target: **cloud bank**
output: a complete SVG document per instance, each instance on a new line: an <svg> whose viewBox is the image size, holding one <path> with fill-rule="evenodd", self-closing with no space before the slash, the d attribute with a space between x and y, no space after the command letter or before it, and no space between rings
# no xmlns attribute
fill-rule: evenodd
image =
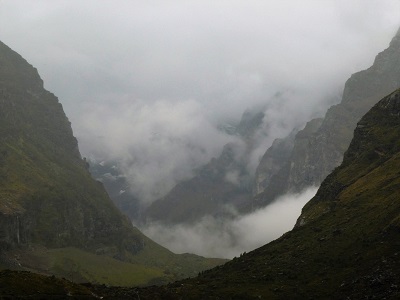
<svg viewBox="0 0 400 300"><path fill-rule="evenodd" d="M219 131L206 119L201 107L198 103L192 100L188 100L169 104L164 101L149 103L141 101L118 103L117 107L110 108L107 104L88 108L84 125L89 132L85 139L95 146L87 151L95 158L118 161L122 171L131 185L132 193L144 202L148 203L161 197L173 187L177 181L190 178L195 168L208 162L211 157L218 156L224 144L236 139ZM98 144L104 144L101 149L96 148ZM113 109L114 113L110 115L109 110ZM99 134L94 137L93 133Z"/></svg>
<svg viewBox="0 0 400 300"><path fill-rule="evenodd" d="M207 216L200 221L193 225L185 225L181 224L173 226L160 225L156 223L149 225L145 228L141 228L145 234L157 242L176 253L193 253L204 256L209 257L232 258L241 254L255 249L279 237L284 233L292 229L296 221L300 214L302 207L316 194L317 188L310 188L299 194L289 195L282 196L273 203L265 208L257 210L251 214L240 216L230 220Z"/></svg>
<svg viewBox="0 0 400 300"><path fill-rule="evenodd" d="M126 172L134 192L144 203L149 203L172 187L177 182L191 176L193 170L217 155L221 145L232 138L216 129L222 124L237 122L246 108L265 107L264 127L259 133L259 139L249 161L249 172L254 171L258 161L274 138L283 136L312 117L321 115L330 104L338 101L345 80L351 73L369 67L377 53L386 47L399 26L400 2L396 0L346 0L262 1L255 0L149 1L130 0L102 1L1 0L0 5L0 39L23 56L39 70L47 88L58 96L71 122L83 156L118 161L121 169Z"/></svg>

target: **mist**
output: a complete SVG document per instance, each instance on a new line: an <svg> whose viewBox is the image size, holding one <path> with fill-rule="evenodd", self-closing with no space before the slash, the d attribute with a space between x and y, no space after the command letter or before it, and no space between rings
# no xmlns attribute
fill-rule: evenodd
<svg viewBox="0 0 400 300"><path fill-rule="evenodd" d="M312 187L298 194L285 195L279 198L272 204L262 209L260 209L250 214L238 216L233 219L224 219L207 216L200 221L192 225L182 224L172 226L168 226L155 223L148 225L141 230L152 239L176 253L193 253L204 256L209 257L229 258L238 257L241 253L253 250L279 237L286 232L292 229L297 219L300 215L302 207L316 194L318 188Z"/></svg>
<svg viewBox="0 0 400 300"><path fill-rule="evenodd" d="M370 66L376 54L386 48L399 26L400 2L395 0L369 0L285 1L176 1L100 1L0 0L0 39L25 58L38 69L46 88L58 96L71 122L83 156L96 160L115 160L131 184L131 192L146 205L168 192L177 182L192 177L195 170L217 156L225 143L237 141L237 137L229 135L220 130L221 126L237 124L246 109L263 108L265 115L264 122L257 135L257 141L248 161L249 174L254 171L261 156L275 138L284 136L313 117L321 116L330 105L339 101L345 80L353 73Z"/></svg>

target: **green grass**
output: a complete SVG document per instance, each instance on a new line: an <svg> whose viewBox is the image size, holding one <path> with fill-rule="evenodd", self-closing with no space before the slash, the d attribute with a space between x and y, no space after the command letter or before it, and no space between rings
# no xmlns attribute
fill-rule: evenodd
<svg viewBox="0 0 400 300"><path fill-rule="evenodd" d="M135 286L144 285L162 278L166 280L167 277L162 269L154 268L138 264L134 264L120 261L104 255L97 255L74 248L64 248L60 249L53 249L48 252L50 263L50 271L60 277L64 277L72 281L81 282L87 282L119 286Z"/></svg>
<svg viewBox="0 0 400 300"><path fill-rule="evenodd" d="M69 273L74 279L120 285L131 284L144 284L150 282L164 282L189 276L194 276L198 272L223 262L223 260L209 260L195 256L184 256L176 255L151 241L132 225L113 204L102 185L91 177L86 163L80 156L77 141L72 132L71 125L63 110L62 106L54 95L43 88L43 83L35 69L16 53L0 42L0 220L5 226L0 230L1 240L0 251L13 253L17 249L28 252L36 245L49 249L47 258L38 253L37 262L30 260L29 266L30 270L58 274L66 277ZM16 237L18 231L20 242ZM12 261L14 256L7 257Z"/></svg>
<svg viewBox="0 0 400 300"><path fill-rule="evenodd" d="M400 108L400 91L396 91L396 105L389 101L390 96L382 101L363 117L342 163L322 184L315 197L304 207L300 219L306 223L298 226L278 239L262 247L233 260L220 267L204 272L198 277L155 289L151 293L147 293L148 297L178 299L261 299L362 299L400 299L400 203L399 199L400 179Z"/></svg>

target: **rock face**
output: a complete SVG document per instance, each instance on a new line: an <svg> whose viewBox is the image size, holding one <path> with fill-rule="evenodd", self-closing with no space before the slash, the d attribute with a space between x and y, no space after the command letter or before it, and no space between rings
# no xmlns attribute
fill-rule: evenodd
<svg viewBox="0 0 400 300"><path fill-rule="evenodd" d="M80 157L77 141L73 135L70 123L64 113L62 106L54 95L43 88L43 83L36 70L19 55L0 42L0 268L9 266L9 254L14 259L13 251L24 251L24 258L29 257L29 270L35 270L37 266L31 257L32 248L51 249L37 254L47 262L38 267L41 271L52 269L60 275L63 267L72 268L74 260L79 262L81 270L79 276L84 280L94 279L105 283L113 276L117 283L120 274L111 268L123 268L129 272L139 269L141 274L147 274L138 280L162 279L173 280L179 277L190 276L205 268L210 267L222 261L215 261L208 265L208 261L201 257L176 255L152 241L132 226L128 218L122 215L112 202L100 182L93 180L88 170L88 163ZM102 263L110 267L106 276L97 276L103 267ZM87 260L81 260L82 255L86 255ZM57 247L58 251L49 252ZM168 267L169 273L163 273ZM65 258L63 252L70 257ZM58 265L50 265L58 261ZM94 265L93 261L101 262Z"/></svg>
<svg viewBox="0 0 400 300"><path fill-rule="evenodd" d="M386 221L398 227L398 218L400 211L395 211L389 214L391 208L383 207L386 200L396 206L400 204L395 199L395 187L400 178L397 168L400 155L400 144L398 138L400 127L400 89L389 95L376 104L357 124L352 141L344 156L342 165L326 178L316 196L305 206L296 226L301 226L335 210L337 202L342 197L348 201L367 201L365 197L371 197L370 201L376 204L378 208L387 210ZM386 196L387 199L379 199ZM380 217L376 217L368 220L376 219Z"/></svg>
<svg viewBox="0 0 400 300"><path fill-rule="evenodd" d="M375 105L359 122L350 145L344 156L342 164L324 180L316 195L304 208L295 228L278 239L249 253L245 253L222 266L201 273L196 277L159 287L155 286L143 288L126 288L86 285L82 288L69 286L65 292L66 283L24 273L0 273L0 279L5 287L5 295L37 296L53 294L61 297L74 288L76 295L90 294L112 299L122 298L159 299L400 299L400 203L398 195L400 180L400 90L397 90ZM34 283L39 282L48 289L38 289ZM20 283L22 279L26 288L22 290Z"/></svg>
<svg viewBox="0 0 400 300"><path fill-rule="evenodd" d="M400 90L397 90L375 105L361 120L356 127L353 138L341 165L323 181L316 195L304 208L295 228L278 239L260 248L232 260L224 265L202 273L197 277L163 287L157 288L134 290L144 299L208 299L382 299L398 299L400 295L400 203L398 195L398 189L400 185ZM103 289L103 296L107 295L108 291Z"/></svg>
<svg viewBox="0 0 400 300"><path fill-rule="evenodd" d="M328 110L323 120L312 120L303 131L299 132L295 139L292 150L285 160L280 160L280 166L275 166L271 172L268 165L270 149L266 154L259 167L256 178L256 182L263 182L263 178L269 178L269 184L264 184L262 189L256 189L257 194L255 200L256 205L263 206L271 202L278 196L288 192L298 192L311 185L319 185L330 172L341 163L343 155L351 140L354 128L359 119L381 98L400 86L400 30L393 39L387 49L377 55L372 66L366 70L353 74L346 82L341 103L333 106ZM274 152L288 153L287 144L279 148L275 147Z"/></svg>
<svg viewBox="0 0 400 300"><path fill-rule="evenodd" d="M72 133L71 127L57 98L43 88L43 83L35 69L16 53L1 43L0 48L0 211L0 221L2 225L2 244L13 245L24 242L33 242L53 247L76 246L87 248L100 248L114 243L123 245L122 241L126 239L126 244L116 251L122 253L126 251L136 253L142 249L142 240L130 233L130 225L111 203L104 189L90 177L85 161L81 159L76 140Z"/></svg>
<svg viewBox="0 0 400 300"><path fill-rule="evenodd" d="M286 138L276 139L271 146L266 152L263 156L256 170L254 183L253 194L255 196L264 192L266 188L270 186L271 177L275 175L281 170L281 164L289 159L289 158L294 146L294 142L297 130L293 130Z"/></svg>

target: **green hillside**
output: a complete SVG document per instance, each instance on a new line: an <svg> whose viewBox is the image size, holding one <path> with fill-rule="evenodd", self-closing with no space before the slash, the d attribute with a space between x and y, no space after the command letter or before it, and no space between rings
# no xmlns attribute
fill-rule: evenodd
<svg viewBox="0 0 400 300"><path fill-rule="evenodd" d="M203 272L200 276L158 288L139 290L141 299L400 299L400 203L399 199L400 177L400 89L382 100L367 113L358 124L351 144L345 155L342 165L326 178L315 197L305 206L295 228L278 239L262 247L211 270ZM102 290L104 295L115 295L119 290Z"/></svg>
<svg viewBox="0 0 400 300"><path fill-rule="evenodd" d="M358 124L349 148L345 154L343 163L330 174L323 183L317 194L304 208L294 229L273 242L211 270L202 272L195 278L184 280L163 286L154 286L139 288L108 287L103 285L92 285L76 286L69 282L27 273L10 273L0 272L0 295L18 295L33 298L51 294L66 298L68 294L86 299L103 297L105 299L236 299L400 299L400 203L398 195L400 184L400 143L398 139L400 135L400 89L382 100L369 111ZM24 288L21 288L20 279L25 281ZM38 290L33 284L46 287Z"/></svg>
<svg viewBox="0 0 400 300"><path fill-rule="evenodd" d="M86 161L81 158L70 124L57 98L43 88L43 83L36 70L19 55L0 42L0 255L0 267L34 270L47 274L54 274L82 281L92 281L110 284L145 284L149 282L163 282L194 275L199 271L219 264L223 260L210 260L195 256L176 255L153 242L132 226L128 218L122 215L110 200L102 184L92 179ZM105 276L104 266L109 266L109 275ZM121 278L120 272L124 272L128 278ZM71 271L72 266L76 266L80 270Z"/></svg>
<svg viewBox="0 0 400 300"><path fill-rule="evenodd" d="M353 138L341 164L323 182L315 197L306 204L293 230L272 242L213 269L199 272L198 276L162 286L132 287L112 287L90 284L78 285L69 281L25 272L0 271L0 297L39 299L52 297L61 299L72 297L83 299L99 298L108 299L384 299L400 299L400 203L399 199L400 177L400 89L382 99L357 123ZM111 204L101 185L91 180L85 162L81 160L67 120L53 95L43 90L38 79L36 85L24 77L35 77L28 72L15 72L15 80L9 80L1 71L1 128L1 195L0 234L1 266L59 275L77 281L89 280L96 283L108 282L120 285L159 283L188 275L219 262L205 259L192 255L175 255L148 239L129 224ZM26 89L16 87L15 83L29 82ZM1 70L9 66L0 58ZM54 109L43 114L50 106ZM72 222L63 216L74 218Z"/></svg>

